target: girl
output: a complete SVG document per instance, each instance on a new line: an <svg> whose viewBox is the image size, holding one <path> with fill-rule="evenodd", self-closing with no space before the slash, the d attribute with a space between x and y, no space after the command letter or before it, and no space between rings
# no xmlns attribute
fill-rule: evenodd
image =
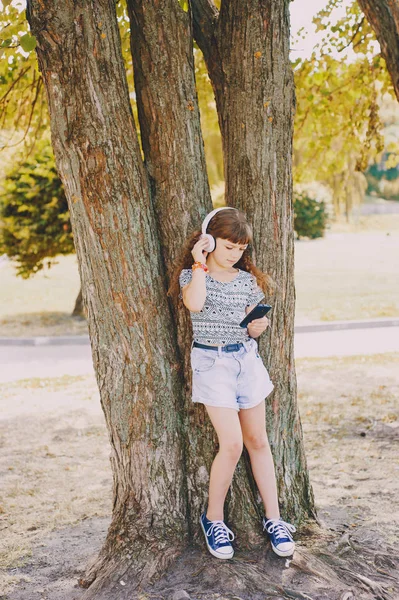
<svg viewBox="0 0 399 600"><path fill-rule="evenodd" d="M234 553L231 543L235 534L225 525L223 511L225 498L244 444L250 456L251 466L264 506L263 528L269 535L274 552L281 556L293 555L295 545L290 532L296 531L295 527L280 518L273 460L265 427L265 399L272 391L274 386L259 354L256 339L270 325L267 316L251 322L246 329L238 326L247 313L254 308L265 295L258 282L270 293L274 286L273 280L254 266L248 252L248 246L252 241L252 230L243 213L231 207L224 207L211 211L204 220L201 232L195 231L186 242L185 250L172 279L169 294L177 294L180 283L181 290L179 297L190 312L193 329L193 341L191 346L192 386L192 401L204 404L219 440L219 450L211 467L207 510L199 518L209 552L219 559L230 559Z"/></svg>

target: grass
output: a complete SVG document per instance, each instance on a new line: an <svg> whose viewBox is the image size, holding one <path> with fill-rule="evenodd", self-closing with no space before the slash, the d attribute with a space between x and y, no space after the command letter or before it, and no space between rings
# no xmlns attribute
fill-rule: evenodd
<svg viewBox="0 0 399 600"><path fill-rule="evenodd" d="M360 218L358 223L351 225L344 222L335 223L323 239L295 241L296 325L319 321L348 320L399 316L399 215L372 215ZM0 336L52 336L88 334L86 321L70 317L80 286L76 255L67 257L59 256L57 264L50 269L43 270L27 281L15 276L15 267L9 263L0 264L2 286L0 297Z"/></svg>

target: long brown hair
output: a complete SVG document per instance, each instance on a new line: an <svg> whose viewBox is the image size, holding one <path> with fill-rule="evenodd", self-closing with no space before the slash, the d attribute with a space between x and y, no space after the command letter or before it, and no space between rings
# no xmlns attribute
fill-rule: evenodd
<svg viewBox="0 0 399 600"><path fill-rule="evenodd" d="M217 212L212 218L207 228L207 233L211 234L215 239L220 238L228 240L233 243L242 245L251 244L253 240L253 232L249 223L247 222L245 214L237 209L233 210L225 210ZM176 262L172 270L169 288L167 294L176 302L180 294L179 276L182 269L190 269L194 261L191 252L195 244L200 238L202 230L195 230L186 240L181 250L180 257ZM243 253L241 258L234 266L255 276L258 284L264 292L266 297L274 291L277 286L271 277L256 267L253 263L249 252L250 246Z"/></svg>

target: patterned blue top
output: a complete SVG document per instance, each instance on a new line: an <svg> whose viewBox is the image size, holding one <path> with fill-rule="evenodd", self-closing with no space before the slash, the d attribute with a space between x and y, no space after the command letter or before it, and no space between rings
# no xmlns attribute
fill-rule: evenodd
<svg viewBox="0 0 399 600"><path fill-rule="evenodd" d="M193 329L193 339L200 343L212 345L223 345L248 341L250 337L246 328L241 328L239 324L245 316L245 307L256 304L264 297L264 293L257 283L255 276L245 270L238 269L238 274L232 281L222 282L214 279L207 272L205 277L206 291L206 298L201 312L190 312ZM178 277L181 289L192 280L192 269L183 269ZM181 290L178 298L182 298Z"/></svg>

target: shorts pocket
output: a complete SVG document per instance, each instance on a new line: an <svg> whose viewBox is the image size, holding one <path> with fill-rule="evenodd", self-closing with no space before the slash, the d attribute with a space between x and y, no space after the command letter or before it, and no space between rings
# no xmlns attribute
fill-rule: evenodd
<svg viewBox="0 0 399 600"><path fill-rule="evenodd" d="M191 356L191 364L193 371L198 372L205 372L210 370L214 365L217 357L211 355L207 353L197 353L196 351L192 351Z"/></svg>
<svg viewBox="0 0 399 600"><path fill-rule="evenodd" d="M258 344L254 338L251 338L251 342L252 346L251 349L254 353L256 358L260 360L262 360L261 356L260 356L258 348Z"/></svg>

